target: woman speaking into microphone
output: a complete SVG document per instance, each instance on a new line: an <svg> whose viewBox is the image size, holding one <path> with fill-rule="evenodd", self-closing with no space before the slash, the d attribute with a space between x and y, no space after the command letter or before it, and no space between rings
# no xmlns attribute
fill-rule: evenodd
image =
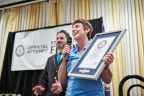
<svg viewBox="0 0 144 96"><path fill-rule="evenodd" d="M71 69L72 69L79 58L83 53L86 49L90 43L91 41L91 34L93 30L93 29L90 23L86 20L82 19L77 19L79 20L75 20L72 24L72 32L73 38L77 41L77 45L76 47L72 49L70 46L66 45L65 46L62 52L63 56L63 59L62 64L59 70L58 75L58 79L60 83L62 83L68 80L67 88L66 92L66 96L105 96L104 93L104 88L102 82L102 81L108 84L111 82L112 78L112 73L109 67L109 65L113 62L114 58L112 53L109 53L105 55L103 59L105 62L106 66L97 80L91 80L78 78L72 77L68 77L67 75ZM69 60L67 64L66 65L65 59L65 55L68 54L69 54Z"/></svg>

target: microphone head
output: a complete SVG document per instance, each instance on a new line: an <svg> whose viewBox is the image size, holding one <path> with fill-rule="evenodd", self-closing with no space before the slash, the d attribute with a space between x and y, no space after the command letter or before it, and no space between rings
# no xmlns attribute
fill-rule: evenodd
<svg viewBox="0 0 144 96"><path fill-rule="evenodd" d="M67 39L67 45L68 43L71 44L72 43L72 39L73 38L69 37Z"/></svg>

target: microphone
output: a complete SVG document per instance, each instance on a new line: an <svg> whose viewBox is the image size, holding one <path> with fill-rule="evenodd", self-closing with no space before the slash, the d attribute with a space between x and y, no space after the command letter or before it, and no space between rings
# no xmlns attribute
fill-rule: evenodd
<svg viewBox="0 0 144 96"><path fill-rule="evenodd" d="M67 39L67 46L68 44L71 48L72 39L73 38L69 37ZM66 66L69 59L69 54L66 54L65 56Z"/></svg>

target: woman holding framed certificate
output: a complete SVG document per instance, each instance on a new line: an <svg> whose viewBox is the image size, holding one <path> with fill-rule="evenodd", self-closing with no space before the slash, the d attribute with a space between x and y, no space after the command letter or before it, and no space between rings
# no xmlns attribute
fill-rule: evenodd
<svg viewBox="0 0 144 96"><path fill-rule="evenodd" d="M87 20L79 19L77 20L75 20L72 24L73 28L72 29L72 33L73 37L77 42L78 45L74 48L72 49L67 45L65 45L65 46L62 53L63 55L63 61L58 73L58 79L61 84L67 80L68 80L66 95L67 96L105 96L104 93L104 88L102 82L103 81L107 84L109 84L111 82L112 78L112 73L109 67L109 65L113 62L114 58L112 53L109 53L105 55L103 59L105 62L106 66L97 80L91 80L79 78L72 77L68 77L67 75L74 66L75 64L86 49L92 40L89 38L91 38L91 34L93 30L92 26L91 25ZM69 60L67 64L65 64L65 56L66 54L70 54L69 56ZM93 54L91 58L94 58L95 54L94 56ZM101 47L102 47L102 45L98 45Z"/></svg>

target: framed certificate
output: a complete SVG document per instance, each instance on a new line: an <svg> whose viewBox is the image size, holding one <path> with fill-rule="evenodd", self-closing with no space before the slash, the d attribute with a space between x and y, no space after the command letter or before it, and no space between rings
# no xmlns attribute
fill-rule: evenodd
<svg viewBox="0 0 144 96"><path fill-rule="evenodd" d="M126 29L123 29L119 30L113 31L102 33L96 34L95 36L89 45L86 49L85 51L79 59L71 70L68 74L68 76L73 77L88 79L97 80L100 75L102 71L106 65L102 58L108 53L110 52L113 53L119 43L124 35L126 31Z"/></svg>

